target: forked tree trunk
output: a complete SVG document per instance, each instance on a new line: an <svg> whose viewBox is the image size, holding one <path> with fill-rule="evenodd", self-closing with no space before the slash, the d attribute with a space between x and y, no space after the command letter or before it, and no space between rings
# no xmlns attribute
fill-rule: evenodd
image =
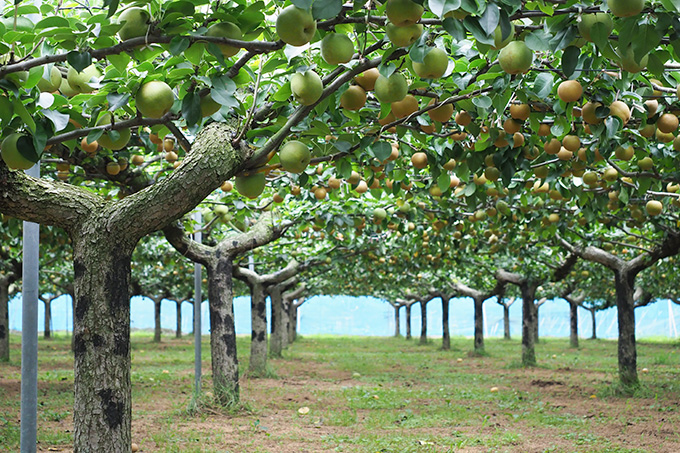
<svg viewBox="0 0 680 453"><path fill-rule="evenodd" d="M181 312L182 301L176 301L176 327L175 338L180 339L182 336L182 310Z"/></svg>
<svg viewBox="0 0 680 453"><path fill-rule="evenodd" d="M534 339L535 339L534 324L535 323L534 312L535 307L534 303L536 290L537 286L528 282L524 282L520 287L522 302L522 362L523 366L536 366L535 346Z"/></svg>
<svg viewBox="0 0 680 453"><path fill-rule="evenodd" d="M249 370L251 374L258 376L265 376L267 365L267 327L266 298L263 286L260 284L249 284L251 292L251 326L252 324Z"/></svg>
<svg viewBox="0 0 680 453"><path fill-rule="evenodd" d="M635 386L639 384L637 372L637 363L635 330L634 293L635 273L628 271L615 271L616 300L617 306L619 336L618 343L618 357L619 375L621 383L625 386Z"/></svg>
<svg viewBox="0 0 680 453"><path fill-rule="evenodd" d="M224 406L239 401L239 377L234 319L232 270L233 262L231 256L222 256L206 267L208 279L208 296L210 319L210 336L212 363L212 374L215 398Z"/></svg>
<svg viewBox="0 0 680 453"><path fill-rule="evenodd" d="M9 290L10 280L8 275L0 275L0 361L9 361L10 356L9 343L9 312L8 308L9 298Z"/></svg>
<svg viewBox="0 0 680 453"><path fill-rule="evenodd" d="M157 343L161 343L161 305L162 297L156 297L152 299L154 303L154 335L153 342Z"/></svg>
<svg viewBox="0 0 680 453"><path fill-rule="evenodd" d="M411 304L407 304L406 306L405 304L406 320L406 340L410 340L412 338L411 331Z"/></svg>
<svg viewBox="0 0 680 453"><path fill-rule="evenodd" d="M74 281L75 291L74 336L75 367L74 382L75 393L74 404L74 443L76 452L130 451L131 439L131 393L130 370L130 306L128 293L131 256L134 245L117 238L113 240L98 223L83 227L85 234L72 234L74 253Z"/></svg>
<svg viewBox="0 0 680 453"><path fill-rule="evenodd" d="M474 301L474 353L484 353L484 338L483 327L484 323L483 308L483 304L484 300L483 297L477 297L473 299Z"/></svg>
<svg viewBox="0 0 680 453"><path fill-rule="evenodd" d="M450 298L446 296L442 295L441 297L442 303L442 350L450 350L450 339L449 318L449 314Z"/></svg>
<svg viewBox="0 0 680 453"><path fill-rule="evenodd" d="M570 301L570 347L575 348L579 348L578 329L578 303Z"/></svg>
<svg viewBox="0 0 680 453"><path fill-rule="evenodd" d="M427 302L420 300L421 314L421 333L419 343L422 344L427 344Z"/></svg>

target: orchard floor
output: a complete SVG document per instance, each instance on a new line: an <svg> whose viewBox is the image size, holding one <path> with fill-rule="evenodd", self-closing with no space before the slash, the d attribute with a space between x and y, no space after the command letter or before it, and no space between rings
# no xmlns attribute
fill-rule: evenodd
<svg viewBox="0 0 680 453"><path fill-rule="evenodd" d="M244 373L241 381L242 407L230 413L210 404L209 353L207 336L203 346L204 391L197 409L192 412L193 350L191 339L164 338L162 344L153 344L148 333L133 334L132 365L133 399L133 440L143 452L279 452L522 452L680 452L680 343L643 341L639 346L639 364L642 386L632 397L616 393L616 342L582 340L580 349L570 349L565 339L542 340L537 346L538 368L525 369L518 366L521 347L518 341L486 340L487 356L471 356L471 339L453 338L451 351L440 351L440 339L421 346L416 339L305 336L290 347L283 358L269 361L276 378L254 379ZM40 343L38 451L72 451L72 363L68 338L61 337ZM19 451L20 383L19 336L13 336L12 362L0 364L0 451ZM238 338L242 364L247 363L248 338Z"/></svg>

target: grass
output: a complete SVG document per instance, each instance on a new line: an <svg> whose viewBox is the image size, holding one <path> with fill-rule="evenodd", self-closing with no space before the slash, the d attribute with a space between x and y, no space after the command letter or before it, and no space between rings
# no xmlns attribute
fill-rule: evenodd
<svg viewBox="0 0 680 453"><path fill-rule="evenodd" d="M210 379L209 338L204 338L202 362L204 372L203 391L196 395L193 388L193 348L190 339L167 338L160 344L154 344L150 333L135 332L132 339L133 438L145 452L283 452L292 451L419 452L479 451L490 452L541 451L568 452L623 452L680 451L679 343L657 340L643 340L638 347L641 384L631 395L617 390L616 342L606 341L582 341L579 349L570 349L566 339L542 339L537 346L537 368L525 369L518 365L521 348L518 340L485 339L486 354L472 355L472 339L452 338L451 351L442 351L436 338L425 345L399 338L305 336L292 345L281 359L270 360L267 376L259 380L247 375L249 339L241 336L237 340L242 377L242 402L224 409L214 401ZM69 338L57 335L53 340L39 342L39 449L60 448L67 452L72 442L73 369ZM12 336L12 360L0 366L0 451L18 451L19 442L20 337Z"/></svg>

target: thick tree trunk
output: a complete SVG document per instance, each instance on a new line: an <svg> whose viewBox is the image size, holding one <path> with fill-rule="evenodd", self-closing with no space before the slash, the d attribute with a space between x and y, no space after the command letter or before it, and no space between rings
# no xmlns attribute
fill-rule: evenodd
<svg viewBox="0 0 680 453"><path fill-rule="evenodd" d="M449 297L441 296L442 304L442 350L450 350L450 340L449 317L449 309L450 301Z"/></svg>
<svg viewBox="0 0 680 453"><path fill-rule="evenodd" d="M419 343L422 344L427 344L427 303L423 301L420 301L421 313L421 333Z"/></svg>
<svg viewBox="0 0 680 453"><path fill-rule="evenodd" d="M406 339L409 340L412 338L411 331L411 304L407 304L405 307L406 315Z"/></svg>
<svg viewBox="0 0 680 453"><path fill-rule="evenodd" d="M100 225L85 226L78 234L73 234L75 303L74 318L74 368L74 451L79 453L108 451L129 452L131 443L131 393L130 370L130 307L128 290L129 284L131 255L135 244L125 244L121 238L111 238Z"/></svg>
<svg viewBox="0 0 680 453"><path fill-rule="evenodd" d="M157 343L161 343L161 304L162 298L153 298L154 306L154 335L153 342Z"/></svg>
<svg viewBox="0 0 680 453"><path fill-rule="evenodd" d="M0 276L0 362L9 361L10 356L9 347L10 343L9 342L9 312L8 308L9 298L9 289L10 281L8 276Z"/></svg>
<svg viewBox="0 0 680 453"><path fill-rule="evenodd" d="M212 369L214 392L216 399L223 405L229 405L239 401L239 378L236 341L233 302L232 257L224 254L212 264L206 267L208 278L208 291L210 322L210 335L212 362Z"/></svg>
<svg viewBox="0 0 680 453"><path fill-rule="evenodd" d="M181 301L176 301L176 329L175 338L179 339L180 338L182 337L182 313L181 309L182 303Z"/></svg>
<svg viewBox="0 0 680 453"><path fill-rule="evenodd" d="M75 353L75 327L76 323L75 310L75 293L70 293L72 294L69 294L71 298L71 302L72 308L71 306L72 320L72 328L71 345L71 349L72 353Z"/></svg>
<svg viewBox="0 0 680 453"><path fill-rule="evenodd" d="M597 328L596 317L596 310L593 308L589 310L591 315L592 331L590 339L594 340L597 339L596 328Z"/></svg>
<svg viewBox="0 0 680 453"><path fill-rule="evenodd" d="M511 339L510 322L510 306L507 304L503 304L503 312L504 334L504 339L509 340Z"/></svg>
<svg viewBox="0 0 680 453"><path fill-rule="evenodd" d="M51 339L51 328L52 320L51 311L51 303L52 299L47 299L43 301L44 303L44 339Z"/></svg>
<svg viewBox="0 0 680 453"><path fill-rule="evenodd" d="M570 346L573 348L579 348L578 329L578 304L574 302L570 302Z"/></svg>
<svg viewBox="0 0 680 453"><path fill-rule="evenodd" d="M618 357L619 375L621 383L625 386L636 386L639 384L637 372L637 360L635 330L634 294L635 273L628 271L615 271L616 302L617 306L619 335L618 342Z"/></svg>
<svg viewBox="0 0 680 453"><path fill-rule="evenodd" d="M270 339L270 355L273 357L282 357L284 329L284 321L281 292L278 290L272 290L270 294L272 317L272 333Z"/></svg>
<svg viewBox="0 0 680 453"><path fill-rule="evenodd" d="M479 354L484 353L484 340L483 327L484 323L483 310L483 305L484 299L481 297L475 297L474 300L474 352Z"/></svg>
<svg viewBox="0 0 680 453"><path fill-rule="evenodd" d="M535 347L534 341L535 335L533 326L535 321L534 316L535 305L534 305L536 285L526 282L520 285L522 301L522 362L523 366L536 366Z"/></svg>
<svg viewBox="0 0 680 453"><path fill-rule="evenodd" d="M260 284L249 284L251 291L251 323L252 327L249 369L250 373L256 376L264 376L266 372L267 362L267 327L266 298L263 286Z"/></svg>

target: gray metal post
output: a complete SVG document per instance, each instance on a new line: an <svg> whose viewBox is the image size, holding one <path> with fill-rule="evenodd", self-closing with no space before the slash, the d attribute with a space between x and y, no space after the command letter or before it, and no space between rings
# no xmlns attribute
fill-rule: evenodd
<svg viewBox="0 0 680 453"><path fill-rule="evenodd" d="M201 358L201 336L202 331L201 316L202 288L202 269L200 264L195 263L194 276L194 339L195 361L195 391L197 395L201 390L201 377L202 373ZM201 228L202 216L200 212L194 213L194 219L196 222L196 229ZM202 242L202 233L198 231L194 233L194 240L198 242Z"/></svg>
<svg viewBox="0 0 680 453"><path fill-rule="evenodd" d="M31 222L23 222L22 317L22 335L21 374L21 413L20 436L20 453L35 453L37 446L37 409L38 335L39 259L39 224ZM26 172L29 176L40 177L39 163Z"/></svg>

